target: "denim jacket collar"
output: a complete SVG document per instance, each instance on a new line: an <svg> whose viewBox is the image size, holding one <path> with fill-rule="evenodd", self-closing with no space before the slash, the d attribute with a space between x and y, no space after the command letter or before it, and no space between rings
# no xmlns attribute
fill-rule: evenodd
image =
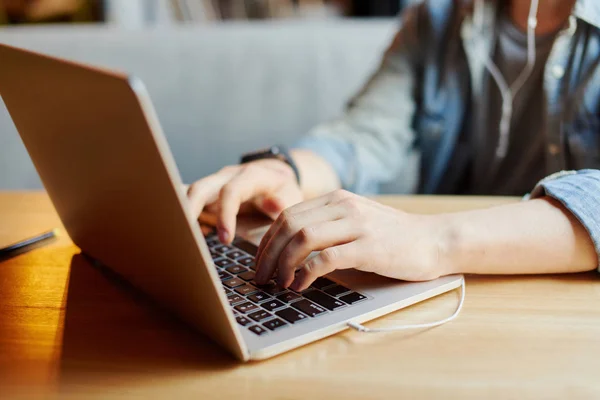
<svg viewBox="0 0 600 400"><path fill-rule="evenodd" d="M483 27L475 27L472 14L466 14L461 27L461 37L464 43L470 42L471 45L464 45L473 79L473 91L475 95L481 94L481 85L484 68L483 54L490 54L495 44L495 37L494 33L496 20L497 4L493 2L485 2L483 16ZM580 19L589 23L596 27L600 28L600 2L597 0L577 0L572 13L573 17ZM559 36L558 42L565 42L574 33L571 25L564 33Z"/></svg>
<svg viewBox="0 0 600 400"><path fill-rule="evenodd" d="M574 8L573 12L573 16L582 20L600 29L600 2L597 0L578 0Z"/></svg>

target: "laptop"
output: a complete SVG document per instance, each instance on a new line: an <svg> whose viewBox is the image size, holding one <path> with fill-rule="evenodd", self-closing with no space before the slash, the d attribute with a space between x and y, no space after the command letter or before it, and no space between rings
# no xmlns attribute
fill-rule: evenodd
<svg viewBox="0 0 600 400"><path fill-rule="evenodd" d="M190 210L185 189L149 96L141 81L135 77L54 58L0 44L0 94L69 236L85 255L109 268L242 361L265 359L329 336L348 328L348 322L362 323L459 287L463 276L450 276L427 282L407 283L353 270L337 271L319 279L303 293L280 289L274 282L260 287L253 282L257 239L237 237L231 246L221 245L213 232L203 232L197 218Z"/></svg>

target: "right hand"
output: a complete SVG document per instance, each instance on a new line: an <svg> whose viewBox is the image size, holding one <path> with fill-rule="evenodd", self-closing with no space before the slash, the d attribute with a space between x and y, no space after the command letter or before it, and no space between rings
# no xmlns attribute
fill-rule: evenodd
<svg viewBox="0 0 600 400"><path fill-rule="evenodd" d="M229 244L234 239L236 228L236 216L241 213L258 210L275 220L284 209L303 201L303 196L294 172L290 166L280 160L272 159L264 159L245 164L224 167L218 172L193 183L188 190L188 195L194 214L198 216L204 210L217 213L217 230L219 238L222 243Z"/></svg>

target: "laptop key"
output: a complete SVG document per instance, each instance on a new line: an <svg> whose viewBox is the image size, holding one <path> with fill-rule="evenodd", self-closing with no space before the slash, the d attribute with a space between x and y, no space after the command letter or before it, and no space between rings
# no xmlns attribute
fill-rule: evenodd
<svg viewBox="0 0 600 400"><path fill-rule="evenodd" d="M266 319L270 318L272 315L266 311L262 310L257 311L249 314L247 315L255 321L259 322Z"/></svg>
<svg viewBox="0 0 600 400"><path fill-rule="evenodd" d="M215 258L213 258L213 264L214 262L215 266L219 266L218 265L219 262L223 262L223 260L227 260L219 255L219 257Z"/></svg>
<svg viewBox="0 0 600 400"><path fill-rule="evenodd" d="M248 296L247 298L252 301L256 303L269 299L271 296L270 297L267 293L260 291L258 291L258 292Z"/></svg>
<svg viewBox="0 0 600 400"><path fill-rule="evenodd" d="M284 292L287 292L287 290L277 285L274 281L270 281L270 282L264 285L257 285L258 287L267 293L273 296L277 295Z"/></svg>
<svg viewBox="0 0 600 400"><path fill-rule="evenodd" d="M245 283L244 281L237 278L233 278L233 279L226 280L222 283L225 285L230 288L234 288L240 286L245 285Z"/></svg>
<svg viewBox="0 0 600 400"><path fill-rule="evenodd" d="M251 257L247 257L237 260L239 263L254 270L255 270L254 263L254 259Z"/></svg>
<svg viewBox="0 0 600 400"><path fill-rule="evenodd" d="M219 271L219 276L222 282L224 281L232 278L232 276L224 271Z"/></svg>
<svg viewBox="0 0 600 400"><path fill-rule="evenodd" d="M211 250L210 253L211 257L213 260L220 257L220 254Z"/></svg>
<svg viewBox="0 0 600 400"><path fill-rule="evenodd" d="M219 253L226 253L231 251L234 250L232 247L225 245L220 245L222 246L217 246L212 249Z"/></svg>
<svg viewBox="0 0 600 400"><path fill-rule="evenodd" d="M328 295L323 292L316 290L314 290L303 294L304 297L309 299L322 306L330 310L334 310L338 308L342 307L346 305L343 301L338 300Z"/></svg>
<svg viewBox="0 0 600 400"><path fill-rule="evenodd" d="M325 289L324 292L332 296L336 297L348 292L350 292L350 289L340 285L335 285L335 286Z"/></svg>
<svg viewBox="0 0 600 400"><path fill-rule="evenodd" d="M366 296L356 292L352 292L348 294L341 297L339 299L349 304L352 304L366 299Z"/></svg>
<svg viewBox="0 0 600 400"><path fill-rule="evenodd" d="M294 308L287 308L275 312L276 315L280 317L293 324L294 323L307 319L306 315L303 314L298 311L293 309Z"/></svg>
<svg viewBox="0 0 600 400"><path fill-rule="evenodd" d="M238 277L246 281L252 281L254 278L255 277L255 273L252 271L248 271L239 274Z"/></svg>
<svg viewBox="0 0 600 400"><path fill-rule="evenodd" d="M240 325L245 326L253 322L245 316L241 316L241 315L236 317L236 320Z"/></svg>
<svg viewBox="0 0 600 400"><path fill-rule="evenodd" d="M223 268L227 268L236 265L234 264L236 263L231 260L224 258L220 258L214 261L214 262L216 266Z"/></svg>
<svg viewBox="0 0 600 400"><path fill-rule="evenodd" d="M322 277L318 277L310 286L317 289L322 289L324 288L335 284L336 283L327 278Z"/></svg>
<svg viewBox="0 0 600 400"><path fill-rule="evenodd" d="M246 302L235 306L234 308L238 311L242 313L246 313L254 311L259 309L260 308L256 305L250 302Z"/></svg>
<svg viewBox="0 0 600 400"><path fill-rule="evenodd" d="M301 299L301 296L293 292L288 292L277 296L278 297L276 298L285 303L289 303L296 300Z"/></svg>
<svg viewBox="0 0 600 400"><path fill-rule="evenodd" d="M248 329L259 336L264 334L267 333L267 330L262 327L258 325L255 325L248 328Z"/></svg>
<svg viewBox="0 0 600 400"><path fill-rule="evenodd" d="M226 271L232 274L237 274L248 271L247 269L239 265L234 265L227 268L226 267Z"/></svg>
<svg viewBox="0 0 600 400"><path fill-rule="evenodd" d="M254 257L256 254L258 247L253 244L245 240L239 238L235 240L234 245L235 246L240 249L244 251Z"/></svg>
<svg viewBox="0 0 600 400"><path fill-rule="evenodd" d="M228 300L231 306L241 302L245 301L247 300L243 297L237 294L233 294L228 296Z"/></svg>
<svg viewBox="0 0 600 400"><path fill-rule="evenodd" d="M291 304L291 306L308 315L314 317L323 313L326 312L326 309L309 301L305 299L301 300Z"/></svg>
<svg viewBox="0 0 600 400"><path fill-rule="evenodd" d="M275 330L283 327L287 325L288 324L284 321L280 319L274 319L263 323L263 327L264 326L271 330Z"/></svg>
<svg viewBox="0 0 600 400"><path fill-rule="evenodd" d="M273 286L263 290L273 296L275 296L281 293L286 292L286 289L284 289L278 286L279 285L275 285Z"/></svg>
<svg viewBox="0 0 600 400"><path fill-rule="evenodd" d="M247 295L256 291L257 291L257 288L249 284L246 284L246 285L238 287L234 290L238 293L242 295Z"/></svg>
<svg viewBox="0 0 600 400"><path fill-rule="evenodd" d="M247 257L247 254L238 250L235 250L225 254L227 257L234 260L239 258L246 257Z"/></svg>
<svg viewBox="0 0 600 400"><path fill-rule="evenodd" d="M282 302L276 299L273 299L262 304L260 305L264 308L269 311L272 311L278 308L280 308L284 306L285 304Z"/></svg>

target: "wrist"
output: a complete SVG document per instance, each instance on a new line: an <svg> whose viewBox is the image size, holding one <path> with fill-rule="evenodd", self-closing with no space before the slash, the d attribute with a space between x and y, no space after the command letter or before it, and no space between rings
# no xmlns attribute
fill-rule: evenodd
<svg viewBox="0 0 600 400"><path fill-rule="evenodd" d="M287 181L294 184L298 184L296 173L292 167L286 162L276 158L271 159L264 159L256 161L271 169L276 171L281 174L285 176Z"/></svg>
<svg viewBox="0 0 600 400"><path fill-rule="evenodd" d="M409 247L402 247L398 258L418 268L411 268L411 274L407 280L425 281L439 278L443 276L456 274L458 269L454 259L455 238L453 228L448 218L443 215L430 215L408 214L400 212L403 220L400 225L404 227L411 227L410 239L407 243Z"/></svg>
<svg viewBox="0 0 600 400"><path fill-rule="evenodd" d="M320 155L311 150L301 149L291 149L290 154L298 168L301 179L301 186L305 199L312 199L326 194L341 188L342 186L336 171L330 163Z"/></svg>
<svg viewBox="0 0 600 400"><path fill-rule="evenodd" d="M450 214L441 214L431 216L434 221L434 234L431 236L434 237L435 249L437 257L437 263L440 274L440 276L456 274L464 272L461 264L460 257L462 244L460 243L463 241L460 232L460 223Z"/></svg>
<svg viewBox="0 0 600 400"><path fill-rule="evenodd" d="M297 166L294 160L285 146L272 146L269 148L264 150L260 150L255 152L247 153L242 156L240 162L241 164L248 163L260 160L269 159L275 159L287 164L293 172L297 183L300 184L300 174Z"/></svg>

